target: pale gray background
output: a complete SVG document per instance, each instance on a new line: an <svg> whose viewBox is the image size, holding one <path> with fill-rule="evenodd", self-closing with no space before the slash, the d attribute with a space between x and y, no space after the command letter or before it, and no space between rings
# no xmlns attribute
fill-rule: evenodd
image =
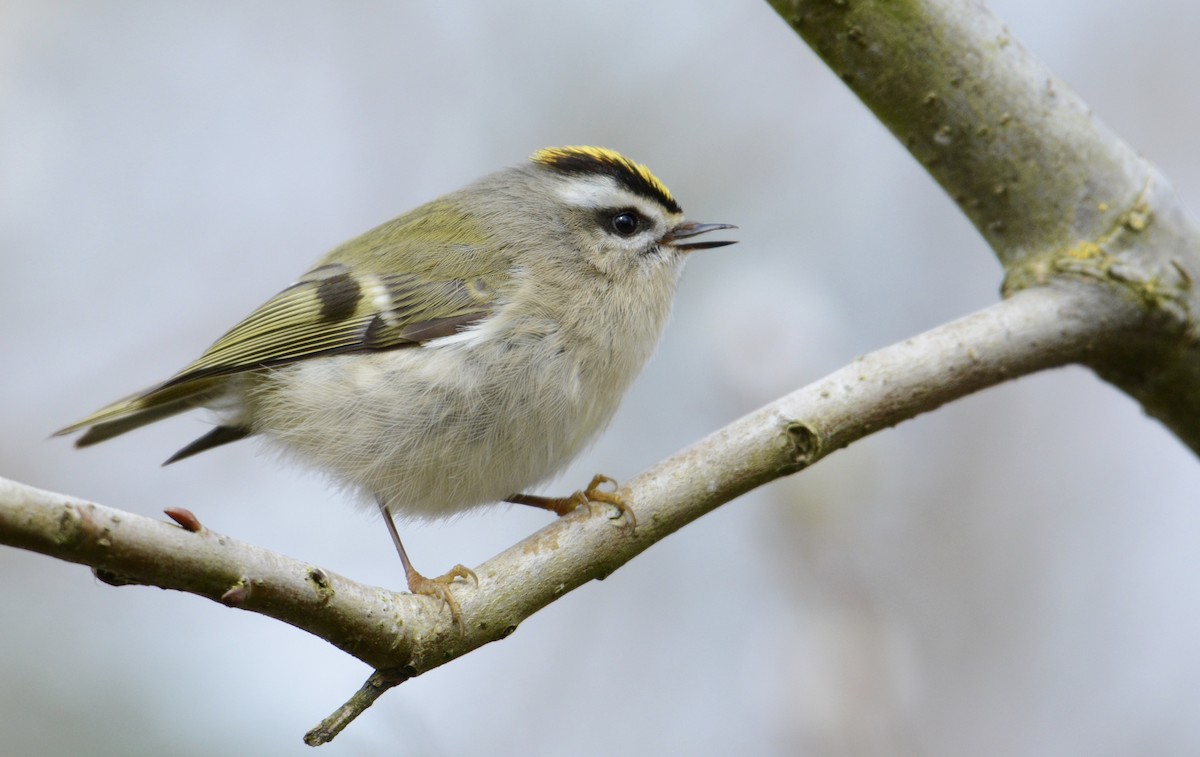
<svg viewBox="0 0 1200 757"><path fill-rule="evenodd" d="M162 470L157 463L207 427L187 416L82 453L46 434L108 401L167 376L337 242L545 145L599 143L649 163L696 220L739 223L741 244L692 259L664 343L605 437L551 490L568 491L598 471L625 478L722 424L869 351L996 301L1000 270L974 231L908 155L763 2L290 3L26 2L0 3L0 352L3 368L0 474L151 516L170 505L190 508L210 527L370 583L404 586L384 528L327 485L241 443ZM513 637L400 687L318 754L553 754L1058 755L1193 754L1200 750L1200 467L1193 455L1128 400L1083 370L1065 370L1006 385L871 438L805 474L743 497L670 538L602 583L589 585L526 622ZM369 673L362 664L294 628L183 594L99 585L84 568L0 548L0 730L4 754L305 754L300 735L347 697ZM994 10L1120 133L1164 169L1193 208L1200 204L1198 5L1181 1L1004 0ZM417 565L434 574L457 562L475 565L547 522L540 512L497 510L403 531Z"/></svg>

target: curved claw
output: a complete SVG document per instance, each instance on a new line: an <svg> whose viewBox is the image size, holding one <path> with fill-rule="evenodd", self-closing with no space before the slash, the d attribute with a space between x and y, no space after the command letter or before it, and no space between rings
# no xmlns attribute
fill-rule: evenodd
<svg viewBox="0 0 1200 757"><path fill-rule="evenodd" d="M478 579L475 573L459 563L446 573L435 578L428 578L414 571L407 577L410 593L436 598L444 602L449 610L453 621L458 627L461 634L466 632L462 619L461 607L451 592L449 585L459 578L465 579L470 577L478 587Z"/></svg>
<svg viewBox="0 0 1200 757"><path fill-rule="evenodd" d="M627 521L627 526L630 532L636 529L636 516L631 507L626 503L617 490L619 485L615 479L602 474L596 474L583 492L577 492L576 496L582 496L590 508L590 502L602 502L613 506L618 510L618 514L614 520L624 516ZM612 491L601 490L600 486L612 486Z"/></svg>

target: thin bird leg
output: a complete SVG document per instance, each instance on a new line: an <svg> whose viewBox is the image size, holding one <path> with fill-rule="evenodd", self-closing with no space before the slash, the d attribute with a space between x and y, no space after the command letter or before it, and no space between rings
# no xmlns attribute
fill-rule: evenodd
<svg viewBox="0 0 1200 757"><path fill-rule="evenodd" d="M443 601L450 611L453 621L458 625L460 633L465 631L461 616L461 607L450 591L449 585L457 578L471 578L478 586L478 580L475 573L460 564L455 566L444 575L431 579L420 574L412 565L402 544L390 510L384 502L379 501L378 505L404 568L410 593L434 597Z"/></svg>
<svg viewBox="0 0 1200 757"><path fill-rule="evenodd" d="M602 502L613 506L620 512L617 517L626 516L631 531L636 527L636 517L633 511L616 490L618 486L616 480L598 473L591 481L585 490L577 491L567 497L548 497L536 495L514 494L506 498L507 502L531 506L551 511L563 517L582 506L590 507L591 502ZM601 490L600 486L612 486L610 491Z"/></svg>

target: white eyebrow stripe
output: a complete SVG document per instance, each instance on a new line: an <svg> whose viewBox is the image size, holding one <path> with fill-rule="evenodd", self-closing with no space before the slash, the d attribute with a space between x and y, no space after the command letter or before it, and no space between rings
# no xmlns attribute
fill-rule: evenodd
<svg viewBox="0 0 1200 757"><path fill-rule="evenodd" d="M650 203L647 199L620 186L609 176L586 176L574 175L557 190L558 197L568 204L579 208L594 209L632 207L638 208L645 215L661 215L663 211L656 204Z"/></svg>

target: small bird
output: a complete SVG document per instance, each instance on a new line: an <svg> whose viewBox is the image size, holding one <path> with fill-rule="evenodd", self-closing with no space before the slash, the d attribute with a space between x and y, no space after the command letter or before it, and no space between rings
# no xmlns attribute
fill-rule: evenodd
<svg viewBox="0 0 1200 757"><path fill-rule="evenodd" d="M646 167L606 148L579 146L541 149L525 164L497 172L400 216L332 250L303 276L236 325L189 365L161 384L108 405L56 434L86 430L75 446L91 445L198 406L217 411L218 425L170 457L164 465L248 436L261 436L301 462L317 468L375 501L389 529L412 592L440 598L461 628L461 611L449 584L475 575L461 564L431 580L413 569L392 518L435 519L499 501L533 505L562 515L589 501L607 501L633 516L600 475L574 496L554 498L522 493L559 472L599 433L615 413L621 397L654 349L665 324L687 252L733 244L729 241L690 241L707 232L736 226L687 222L671 193Z"/></svg>

